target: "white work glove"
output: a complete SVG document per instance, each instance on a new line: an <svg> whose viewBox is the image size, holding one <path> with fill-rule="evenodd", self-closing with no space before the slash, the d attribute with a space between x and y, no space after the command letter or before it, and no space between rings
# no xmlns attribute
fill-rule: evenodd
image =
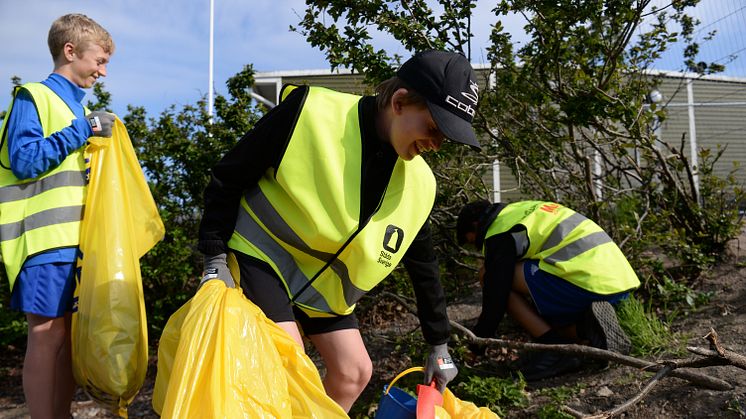
<svg viewBox="0 0 746 419"><path fill-rule="evenodd" d="M225 252L214 256L204 256L204 269L202 278L199 285L200 288L206 281L216 279L223 281L228 288L235 288L235 282L227 265L227 256Z"/></svg>
<svg viewBox="0 0 746 419"><path fill-rule="evenodd" d="M112 137L112 129L116 115L102 111L94 111L85 116L91 127L93 132L93 136L100 137Z"/></svg>
<svg viewBox="0 0 746 419"><path fill-rule="evenodd" d="M434 380L439 391L443 393L448 383L456 377L458 370L449 353L447 344L433 345L425 363L425 384L428 385Z"/></svg>

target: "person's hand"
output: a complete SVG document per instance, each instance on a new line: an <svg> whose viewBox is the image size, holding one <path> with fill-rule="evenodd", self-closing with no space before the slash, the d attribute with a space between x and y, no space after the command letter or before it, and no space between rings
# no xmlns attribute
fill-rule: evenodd
<svg viewBox="0 0 746 419"><path fill-rule="evenodd" d="M452 379L456 377L458 370L448 351L447 344L432 345L425 364L425 384L429 385L434 380L439 391L443 393L447 385Z"/></svg>
<svg viewBox="0 0 746 419"><path fill-rule="evenodd" d="M235 282L231 274L226 261L227 256L225 252L214 256L204 256L204 269L202 278L199 285L200 288L206 281L217 279L223 281L228 288L235 288Z"/></svg>
<svg viewBox="0 0 746 419"><path fill-rule="evenodd" d="M112 137L112 129L116 115L107 112L99 111L94 111L85 116L93 131L93 136L102 137Z"/></svg>

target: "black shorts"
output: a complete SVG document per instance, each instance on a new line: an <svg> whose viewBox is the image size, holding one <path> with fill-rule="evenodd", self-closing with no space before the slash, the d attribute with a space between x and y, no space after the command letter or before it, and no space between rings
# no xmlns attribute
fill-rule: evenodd
<svg viewBox="0 0 746 419"><path fill-rule="evenodd" d="M271 267L265 262L238 252L234 252L240 269L240 278L237 278L245 296L259 307L270 320L278 322L296 321L300 326L304 334L308 336L318 334L347 329L360 329L356 316L352 313L348 315L328 317L310 317L299 308L292 303L281 280Z"/></svg>

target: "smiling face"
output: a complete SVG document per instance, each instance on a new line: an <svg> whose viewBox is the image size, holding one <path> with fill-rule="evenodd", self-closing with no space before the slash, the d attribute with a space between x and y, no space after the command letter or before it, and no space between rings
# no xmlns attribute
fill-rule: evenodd
<svg viewBox="0 0 746 419"><path fill-rule="evenodd" d="M91 88L99 77L105 77L107 74L106 66L109 62L110 54L106 52L101 46L94 43L89 44L84 48L76 48L72 43L67 43L64 47L63 51L67 64L60 68L59 73L66 77L72 82L82 88Z"/></svg>
<svg viewBox="0 0 746 419"><path fill-rule="evenodd" d="M442 132L437 127L427 106L401 103L396 93L392 99L392 112L388 134L392 146L401 159L408 161L425 152L439 150L444 139Z"/></svg>

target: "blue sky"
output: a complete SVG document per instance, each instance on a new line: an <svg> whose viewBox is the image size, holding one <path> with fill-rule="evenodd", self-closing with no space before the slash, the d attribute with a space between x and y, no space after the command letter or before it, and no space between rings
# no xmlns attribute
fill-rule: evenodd
<svg viewBox="0 0 746 419"><path fill-rule="evenodd" d="M109 76L103 79L107 90L112 94L113 111L124 116L128 104L144 106L152 117L170 105L182 106L195 103L208 90L209 12L209 0L0 0L0 33L5 41L3 58L0 67L0 107L4 110L9 102L11 86L10 77L17 74L25 82L43 80L54 68L45 42L49 26L56 17L73 12L86 14L102 24L113 35L117 48L108 68ZM252 63L257 71L270 71L329 68L322 53L310 46L300 34L288 30L289 25L295 25L302 18L305 8L304 0L215 0L214 86L218 93L225 93L225 80L240 71L245 64ZM697 13L704 24L710 24L708 30L717 27L722 32L718 45L713 44L707 51L712 61L735 52L746 55L746 40L743 34L746 27L743 0L704 0ZM495 20L490 10L495 1L480 0L472 22L475 38L472 42L472 62L482 63L490 26ZM522 38L522 18L502 22L519 42ZM408 53L384 37L380 37L376 46L407 57ZM738 57L727 75L746 77L743 57ZM670 70L679 70L671 59Z"/></svg>

